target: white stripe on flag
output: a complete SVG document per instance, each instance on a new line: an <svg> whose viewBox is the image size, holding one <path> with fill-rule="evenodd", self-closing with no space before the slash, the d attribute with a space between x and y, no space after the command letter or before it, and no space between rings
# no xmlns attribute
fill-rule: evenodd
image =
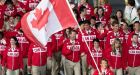
<svg viewBox="0 0 140 75"><path fill-rule="evenodd" d="M62 27L53 9L53 7L51 3L50 4L49 0L43 0L42 2L41 0L41 4L36 7L40 9L43 6L39 6L42 5L44 6L43 11L46 11L44 10L48 8L50 12L50 14L48 18L48 23L46 23L46 25L39 30L33 27L32 26L31 22L34 18L35 19L34 11L30 12L29 16L27 18L27 22L29 25L29 29L30 27L32 34L33 32L34 37L36 37L39 41L40 42L42 43L40 44L46 45L49 37L53 34L63 29L62 28ZM48 4L48 7L46 7L45 3ZM46 34L47 35L42 35L42 34Z"/></svg>

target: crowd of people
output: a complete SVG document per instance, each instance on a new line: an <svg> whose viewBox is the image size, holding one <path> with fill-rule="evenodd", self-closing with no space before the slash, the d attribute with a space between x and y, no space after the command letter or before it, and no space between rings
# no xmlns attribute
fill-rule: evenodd
<svg viewBox="0 0 140 75"><path fill-rule="evenodd" d="M124 11L119 9L112 13L112 7L107 0L100 0L99 6L95 7L89 4L87 0L82 0L77 4L70 2L70 5L79 24L79 26L72 28L70 27L64 30L58 32L54 34L49 38L48 42L44 48L41 47L28 39L22 30L21 25L21 19L24 14L34 9L38 4L42 0L0 0L0 75L30 75L28 74L37 75L140 75L140 59L139 61L140 55L140 8L135 6L136 3L135 0L128 0Z"/></svg>

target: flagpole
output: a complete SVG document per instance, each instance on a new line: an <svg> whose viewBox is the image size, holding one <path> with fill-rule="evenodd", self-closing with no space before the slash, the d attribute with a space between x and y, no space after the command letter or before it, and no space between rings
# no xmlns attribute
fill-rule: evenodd
<svg viewBox="0 0 140 75"><path fill-rule="evenodd" d="M91 50L90 49L86 40L85 39L84 37L84 41L86 45L91 56L94 62L98 72L99 72L100 75L101 73L95 60L93 55L92 54ZM76 21L77 21L75 17L73 12L68 1L69 0L66 0L67 3L73 16L75 20ZM84 35L78 23L79 22L77 22L78 26L79 29L81 34L82 34L83 37Z"/></svg>

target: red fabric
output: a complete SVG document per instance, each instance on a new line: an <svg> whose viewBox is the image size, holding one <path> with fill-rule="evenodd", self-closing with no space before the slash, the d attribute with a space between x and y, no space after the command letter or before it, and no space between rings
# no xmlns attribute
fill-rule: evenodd
<svg viewBox="0 0 140 75"><path fill-rule="evenodd" d="M17 11L17 15L18 13L21 17L22 16L26 13L26 9L28 9L27 5L25 5L21 2L19 0L15 6L15 7Z"/></svg>
<svg viewBox="0 0 140 75"><path fill-rule="evenodd" d="M81 52L80 52L82 48L82 47L81 43L77 40L75 40L75 44L73 45L71 44L69 39L65 41L63 47L62 51L62 55L64 55L66 59L67 59L74 62L79 62L80 61L80 57L81 53L80 55ZM73 47L73 51L72 49Z"/></svg>
<svg viewBox="0 0 140 75"><path fill-rule="evenodd" d="M103 31L105 32L101 34L98 30L96 30L97 34L97 38L98 38L100 42L100 46L104 49L105 43L105 39L107 36L108 31L106 30Z"/></svg>
<svg viewBox="0 0 140 75"><path fill-rule="evenodd" d="M94 16L94 10L93 6L91 6L88 2L86 6L85 6L87 10L87 15L92 16ZM79 5L78 8L79 10L82 5Z"/></svg>
<svg viewBox="0 0 140 75"><path fill-rule="evenodd" d="M53 35L48 41L47 45L46 45L45 49L44 49L37 45L32 43L29 48L28 57L28 66L33 66L31 65L37 66L41 66L45 65L47 61L47 57L52 57L52 53L57 52L55 50L56 44L56 40L54 40L55 38Z"/></svg>
<svg viewBox="0 0 140 75"><path fill-rule="evenodd" d="M13 50L12 52L11 47L7 47L5 51L4 50L4 54L2 62L2 66L6 66L7 69L16 70L22 68L23 70L23 64L22 51L21 52L20 48L17 47L17 49L16 47L14 52Z"/></svg>
<svg viewBox="0 0 140 75"><path fill-rule="evenodd" d="M107 74L104 75L114 75L114 73L109 69L107 69ZM96 70L93 75L99 75L99 72ZM100 74L103 75L105 74Z"/></svg>
<svg viewBox="0 0 140 75"><path fill-rule="evenodd" d="M83 32L83 37L82 34L78 34L78 39L82 42L85 49L83 50L85 51L81 51L87 53L88 53L88 49L86 43L85 43L86 40L89 47L92 45L93 39L97 38L97 33L95 29L94 31L91 27L90 31L92 31L88 34L87 35L86 30L81 31ZM84 39L84 37L85 38L85 42Z"/></svg>
<svg viewBox="0 0 140 75"><path fill-rule="evenodd" d="M109 33L108 34L106 39L106 43L105 48L110 48L112 43L113 43L113 42L115 38L119 38L121 40L122 46L122 47L125 46L126 42L125 44L125 38L123 33L119 31L118 33L120 34L117 36L115 36L113 31Z"/></svg>
<svg viewBox="0 0 140 75"><path fill-rule="evenodd" d="M104 12L104 13L108 19L109 19L112 13L112 6L109 4L105 4L102 6L100 7L103 7L105 11Z"/></svg>
<svg viewBox="0 0 140 75"><path fill-rule="evenodd" d="M26 35L17 35L16 37L18 40L18 42L22 52L23 58L26 58L28 54L29 44L29 42L25 36Z"/></svg>
<svg viewBox="0 0 140 75"><path fill-rule="evenodd" d="M104 53L105 56L108 60L108 62L111 68L112 67L114 69L124 68L122 67L125 66L121 63L123 63L123 54L120 53L115 55L112 51L112 48L109 48L105 50L105 55ZM124 48L123 50L125 50ZM122 53L123 53L123 52L122 51Z"/></svg>
<svg viewBox="0 0 140 75"><path fill-rule="evenodd" d="M103 49L101 49L101 47L99 51L95 50L93 46L92 45L90 49L95 60L98 67L100 67L100 63L103 56ZM95 64L91 56L91 54L87 54L87 61L88 65L91 65L95 70L96 68Z"/></svg>
<svg viewBox="0 0 140 75"><path fill-rule="evenodd" d="M140 43L139 45L138 43L136 48L132 46L132 44L127 48L128 49L124 51L125 55L124 54L125 59L124 57L125 67L129 66L132 67L136 67L140 66L140 59L139 61L140 55ZM128 65L126 65L126 62L128 62ZM133 64L134 64L134 65L133 66Z"/></svg>
<svg viewBox="0 0 140 75"><path fill-rule="evenodd" d="M7 14L10 18L10 16L15 17L17 13L17 11L14 5L12 6L14 7L9 8L7 4L6 6L5 13L6 16Z"/></svg>
<svg viewBox="0 0 140 75"><path fill-rule="evenodd" d="M96 17L96 22L103 22L101 23L105 26L104 27L108 25L109 18L106 16L104 16L100 18L97 16Z"/></svg>
<svg viewBox="0 0 140 75"><path fill-rule="evenodd" d="M30 0L28 1L28 5L29 11L30 11L34 9L35 9L35 7L39 4L40 0Z"/></svg>
<svg viewBox="0 0 140 75"><path fill-rule="evenodd" d="M127 45L131 45L132 42L131 39L134 34L137 34L138 36L140 35L138 33L134 33L136 32L134 31L130 33L128 37L127 43L129 44ZM138 38L138 42L140 43L140 38L139 36Z"/></svg>
<svg viewBox="0 0 140 75"><path fill-rule="evenodd" d="M46 49L43 49L35 44L32 43L29 48L28 57L28 66L33 66L31 65L38 66L42 66L46 64L47 60L47 51L50 51Z"/></svg>
<svg viewBox="0 0 140 75"><path fill-rule="evenodd" d="M5 5L0 5L0 29L2 29L4 24L4 14L6 7Z"/></svg>

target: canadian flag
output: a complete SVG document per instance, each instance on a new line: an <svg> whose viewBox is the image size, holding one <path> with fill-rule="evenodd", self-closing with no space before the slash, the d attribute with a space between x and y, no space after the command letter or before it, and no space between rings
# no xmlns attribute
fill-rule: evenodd
<svg viewBox="0 0 140 75"><path fill-rule="evenodd" d="M34 10L29 12L24 15L21 21L21 26L25 34L29 39L35 43L39 44L40 45L44 46L46 45L48 40L51 35L59 31L69 27L73 27L77 25L78 25L78 24L74 16L74 14L73 14L69 4L67 0L41 0L41 1L38 5Z"/></svg>

